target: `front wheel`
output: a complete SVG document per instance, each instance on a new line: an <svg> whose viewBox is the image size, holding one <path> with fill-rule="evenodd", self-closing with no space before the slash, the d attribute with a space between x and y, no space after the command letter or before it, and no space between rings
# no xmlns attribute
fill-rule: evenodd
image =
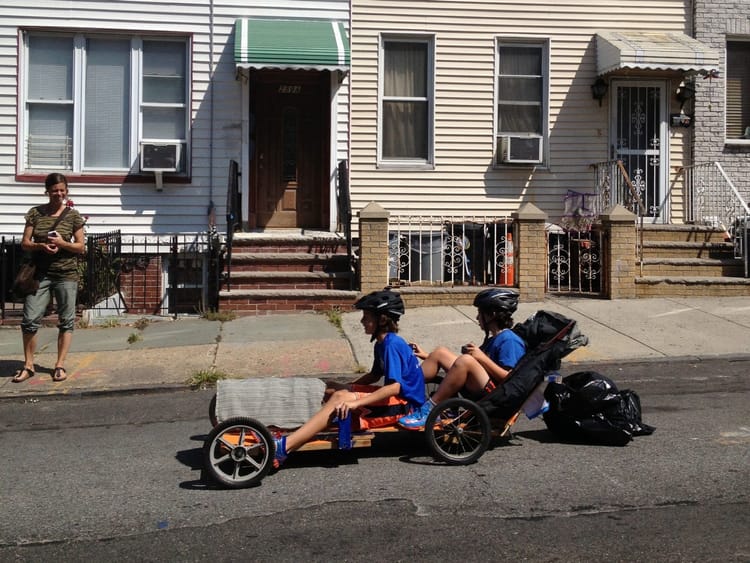
<svg viewBox="0 0 750 563"><path fill-rule="evenodd" d="M488 448L491 440L491 426L486 412L476 403L464 398L455 397L442 402L435 406L428 415L425 427L425 432L429 447L435 459L454 465L468 465L478 460Z"/></svg>
<svg viewBox="0 0 750 563"><path fill-rule="evenodd" d="M204 465L213 480L226 487L235 489L248 487L258 484L270 470L273 464L274 448L273 439L267 428L257 420L246 417L230 418L218 424L210 433L204 444Z"/></svg>

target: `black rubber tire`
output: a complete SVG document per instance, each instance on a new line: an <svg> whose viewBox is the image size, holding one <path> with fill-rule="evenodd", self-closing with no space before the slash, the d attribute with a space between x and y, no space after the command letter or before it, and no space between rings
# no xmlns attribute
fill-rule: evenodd
<svg viewBox="0 0 750 563"><path fill-rule="evenodd" d="M257 420L247 417L235 417L219 423L210 433L204 443L204 466L208 474L215 482L228 488L236 489L249 487L259 484L272 468L275 451L274 442L271 434L265 426Z"/></svg>
<svg viewBox="0 0 750 563"><path fill-rule="evenodd" d="M216 427L219 422L216 413L217 396L218 395L214 394L209 404L209 417L212 427Z"/></svg>
<svg viewBox="0 0 750 563"><path fill-rule="evenodd" d="M455 397L441 402L433 408L427 418L425 432L428 444L432 454L437 460L453 465L466 465L476 462L488 448L491 440L491 427L489 419L485 411L476 403L465 398Z"/></svg>

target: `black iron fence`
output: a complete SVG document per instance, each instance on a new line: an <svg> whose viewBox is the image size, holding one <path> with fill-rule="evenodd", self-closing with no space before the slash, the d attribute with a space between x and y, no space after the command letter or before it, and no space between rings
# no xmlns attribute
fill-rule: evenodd
<svg viewBox="0 0 750 563"><path fill-rule="evenodd" d="M166 237L124 238L119 230L87 237L86 251L79 261L80 283L78 297L78 310L88 309L101 316L122 313L163 315L194 314L217 309L221 272L224 266L225 249L217 233L213 232L196 235L173 235ZM2 258L0 286L0 304L3 321L10 315L21 316L23 302L12 294L13 280L23 257L19 239L3 237L0 241L0 254Z"/></svg>

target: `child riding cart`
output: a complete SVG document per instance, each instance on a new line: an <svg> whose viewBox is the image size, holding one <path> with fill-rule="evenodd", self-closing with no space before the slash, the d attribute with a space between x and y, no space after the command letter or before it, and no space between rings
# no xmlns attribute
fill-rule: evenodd
<svg viewBox="0 0 750 563"><path fill-rule="evenodd" d="M540 310L528 320L512 327L526 342L528 351L521 359L505 382L488 395L475 402L459 395L439 403L430 411L423 432L431 453L437 460L450 464L463 465L473 463L485 453L493 438L507 435L521 412L531 415L543 412L539 398L546 383L545 377L559 368L561 359L575 349L586 344L588 340L576 329L576 322L555 313ZM271 378L263 379L220 381L209 412L214 427L204 442L204 462L207 473L216 482L228 488L243 488L259 484L273 467L280 442L319 410L326 383L315 378ZM362 428L351 420L357 413L341 419L335 417L329 426L298 447L296 451L326 450L370 447L374 438L381 433L405 431L394 423L375 428Z"/></svg>

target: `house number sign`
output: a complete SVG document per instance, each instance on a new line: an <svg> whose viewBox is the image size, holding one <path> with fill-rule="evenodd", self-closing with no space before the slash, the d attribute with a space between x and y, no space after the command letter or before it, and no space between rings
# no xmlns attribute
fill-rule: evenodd
<svg viewBox="0 0 750 563"><path fill-rule="evenodd" d="M282 94L300 94L302 91L302 85L279 85L277 93Z"/></svg>

